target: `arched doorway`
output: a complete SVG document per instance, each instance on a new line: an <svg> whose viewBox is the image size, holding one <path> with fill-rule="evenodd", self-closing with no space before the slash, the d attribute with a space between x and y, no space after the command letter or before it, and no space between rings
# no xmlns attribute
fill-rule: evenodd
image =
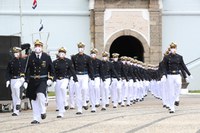
<svg viewBox="0 0 200 133"><path fill-rule="evenodd" d="M126 36L121 36L115 39L112 43L109 51L111 56L113 52L114 53L119 53L121 57L122 56L126 56L135 58L141 61L144 61L144 49L142 43L136 38L132 36L128 36L124 35Z"/></svg>

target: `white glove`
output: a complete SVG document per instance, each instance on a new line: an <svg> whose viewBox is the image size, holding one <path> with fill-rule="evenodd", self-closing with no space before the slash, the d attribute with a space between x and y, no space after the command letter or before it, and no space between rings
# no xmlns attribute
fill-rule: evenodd
<svg viewBox="0 0 200 133"><path fill-rule="evenodd" d="M192 80L193 78L192 74L191 76L190 74L189 79Z"/></svg>
<svg viewBox="0 0 200 133"><path fill-rule="evenodd" d="M26 90L28 86L28 83L26 82L24 82L23 85Z"/></svg>
<svg viewBox="0 0 200 133"><path fill-rule="evenodd" d="M165 82L166 80L166 76L164 74L161 79L161 82Z"/></svg>
<svg viewBox="0 0 200 133"><path fill-rule="evenodd" d="M6 86L8 89L9 84L10 86L10 81L6 81Z"/></svg>
<svg viewBox="0 0 200 133"><path fill-rule="evenodd" d="M25 81L24 77L21 77L20 79L21 83L24 83Z"/></svg>
<svg viewBox="0 0 200 133"><path fill-rule="evenodd" d="M186 82L189 83L190 82L189 78L186 78Z"/></svg>
<svg viewBox="0 0 200 133"><path fill-rule="evenodd" d="M51 81L53 80L48 79L47 82L47 86L51 86L53 82Z"/></svg>

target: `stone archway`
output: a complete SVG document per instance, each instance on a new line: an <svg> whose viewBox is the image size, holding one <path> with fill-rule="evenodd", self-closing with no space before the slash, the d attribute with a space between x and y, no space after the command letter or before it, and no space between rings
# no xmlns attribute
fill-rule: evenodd
<svg viewBox="0 0 200 133"><path fill-rule="evenodd" d="M105 48L106 51L110 51L111 46L114 40L115 40L121 36L132 36L138 39L141 43L144 49L144 61L145 63L149 63L150 61L150 55L149 51L150 52L149 50L150 48L147 41L142 35L135 31L127 29L123 30L122 30L114 34L110 37L106 43Z"/></svg>

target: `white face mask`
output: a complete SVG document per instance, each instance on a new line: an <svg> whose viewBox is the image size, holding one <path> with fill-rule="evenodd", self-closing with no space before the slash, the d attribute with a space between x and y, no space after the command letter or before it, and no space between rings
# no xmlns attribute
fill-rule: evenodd
<svg viewBox="0 0 200 133"><path fill-rule="evenodd" d="M96 54L91 54L91 57L94 58L96 57Z"/></svg>
<svg viewBox="0 0 200 133"><path fill-rule="evenodd" d="M123 61L121 62L124 64L127 62Z"/></svg>
<svg viewBox="0 0 200 133"><path fill-rule="evenodd" d="M103 57L103 60L106 61L107 59L107 57Z"/></svg>
<svg viewBox="0 0 200 133"><path fill-rule="evenodd" d="M20 53L14 53L14 57L16 57L16 58L20 56Z"/></svg>
<svg viewBox="0 0 200 133"><path fill-rule="evenodd" d="M118 58L113 58L113 61L116 61L114 62L118 61Z"/></svg>
<svg viewBox="0 0 200 133"><path fill-rule="evenodd" d="M41 53L42 52L42 48L40 47L35 47L35 50L33 50L37 53Z"/></svg>
<svg viewBox="0 0 200 133"><path fill-rule="evenodd" d="M67 55L65 53L61 52L58 54L60 58L63 58Z"/></svg>
<svg viewBox="0 0 200 133"><path fill-rule="evenodd" d="M174 49L171 49L171 53L176 53L176 49L172 48Z"/></svg>
<svg viewBox="0 0 200 133"><path fill-rule="evenodd" d="M84 52L84 48L78 48L78 50L81 54L82 53Z"/></svg>

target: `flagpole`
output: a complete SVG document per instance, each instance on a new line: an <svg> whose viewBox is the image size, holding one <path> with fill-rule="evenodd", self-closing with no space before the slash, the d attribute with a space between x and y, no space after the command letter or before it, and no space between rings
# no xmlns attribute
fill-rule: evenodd
<svg viewBox="0 0 200 133"><path fill-rule="evenodd" d="M21 43L23 43L23 35L22 22L22 11L21 4L21 0L19 0L19 4L20 16L20 29L21 39Z"/></svg>

